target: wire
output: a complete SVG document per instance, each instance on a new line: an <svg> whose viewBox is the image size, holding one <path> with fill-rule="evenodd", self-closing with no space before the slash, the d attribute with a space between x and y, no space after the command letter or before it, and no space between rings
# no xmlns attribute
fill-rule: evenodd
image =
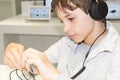
<svg viewBox="0 0 120 80"><path fill-rule="evenodd" d="M9 73L9 80L11 80L11 76L14 71L17 71L15 70L17 69L13 70Z"/></svg>
<svg viewBox="0 0 120 80"><path fill-rule="evenodd" d="M19 75L17 71L19 70L17 68L16 70L16 74L20 80L23 80Z"/></svg>
<svg viewBox="0 0 120 80"><path fill-rule="evenodd" d="M31 80L32 77L32 80L36 80L34 74L30 73L29 74L30 78L26 78L28 77L24 75L26 74L21 70L19 69L16 69L12 70L9 74L9 80L13 80L12 79L11 77L13 72L16 72L17 77L21 80L27 80ZM25 79L22 79L22 77L20 77L20 73L19 75L18 70L21 71L23 78Z"/></svg>
<svg viewBox="0 0 120 80"><path fill-rule="evenodd" d="M87 53L83 62L83 66L76 74L71 77L72 80L74 79L79 75L86 69L85 65L84 65L87 58L89 54L91 49L95 43L97 39L105 33L106 29L106 26L104 30L100 35L99 34L92 44L89 49ZM105 22L106 22L106 21L105 20ZM105 25L106 25L106 24L105 23Z"/></svg>
<svg viewBox="0 0 120 80"><path fill-rule="evenodd" d="M21 69L22 74L26 80L28 80L26 76L25 75Z"/></svg>

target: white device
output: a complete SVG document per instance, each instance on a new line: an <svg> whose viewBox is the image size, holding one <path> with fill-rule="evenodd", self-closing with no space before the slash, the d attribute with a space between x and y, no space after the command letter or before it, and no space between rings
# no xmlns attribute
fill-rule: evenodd
<svg viewBox="0 0 120 80"><path fill-rule="evenodd" d="M25 20L28 16L29 8L31 6L37 5L38 6L43 6L43 1L30 1L26 0L25 2L25 0L21 2L21 8L22 16Z"/></svg>
<svg viewBox="0 0 120 80"><path fill-rule="evenodd" d="M50 20L51 16L51 8L47 6L31 6L29 7L28 16L28 20Z"/></svg>
<svg viewBox="0 0 120 80"><path fill-rule="evenodd" d="M108 8L108 16L107 14L106 19L120 19L120 2L107 2Z"/></svg>

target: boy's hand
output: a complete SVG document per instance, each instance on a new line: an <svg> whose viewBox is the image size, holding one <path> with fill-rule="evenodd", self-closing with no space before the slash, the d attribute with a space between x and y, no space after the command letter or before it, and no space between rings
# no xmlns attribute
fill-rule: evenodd
<svg viewBox="0 0 120 80"><path fill-rule="evenodd" d="M43 79L48 80L56 80L56 79L58 76L60 74L50 61L48 60L47 56L43 53L32 48L28 48L28 49L24 51L24 54L22 58L22 63L25 68L29 71L32 71L34 73L35 71L35 74L40 74L41 75ZM34 68L31 68L32 67Z"/></svg>
<svg viewBox="0 0 120 80"><path fill-rule="evenodd" d="M5 50L4 63L12 68L22 69L21 61L24 49L24 46L20 44L15 43L12 43L8 44L8 45Z"/></svg>

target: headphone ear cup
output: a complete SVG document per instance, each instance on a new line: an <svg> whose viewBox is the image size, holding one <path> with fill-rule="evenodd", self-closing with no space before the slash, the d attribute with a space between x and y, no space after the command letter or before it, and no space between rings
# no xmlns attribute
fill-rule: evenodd
<svg viewBox="0 0 120 80"><path fill-rule="evenodd" d="M105 19L105 18L107 15L108 11L108 7L106 3L104 1L100 0L100 1L92 3L93 4L89 3L91 4L88 10L88 11L90 15L93 19L98 20Z"/></svg>

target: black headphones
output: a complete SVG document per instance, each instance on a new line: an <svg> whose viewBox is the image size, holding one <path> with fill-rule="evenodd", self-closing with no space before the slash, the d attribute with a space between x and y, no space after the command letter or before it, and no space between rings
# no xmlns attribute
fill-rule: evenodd
<svg viewBox="0 0 120 80"><path fill-rule="evenodd" d="M88 11L91 17L95 20L100 20L105 19L105 18L107 15L108 11L108 7L105 1L101 0L95 1L97 0L88 0Z"/></svg>

